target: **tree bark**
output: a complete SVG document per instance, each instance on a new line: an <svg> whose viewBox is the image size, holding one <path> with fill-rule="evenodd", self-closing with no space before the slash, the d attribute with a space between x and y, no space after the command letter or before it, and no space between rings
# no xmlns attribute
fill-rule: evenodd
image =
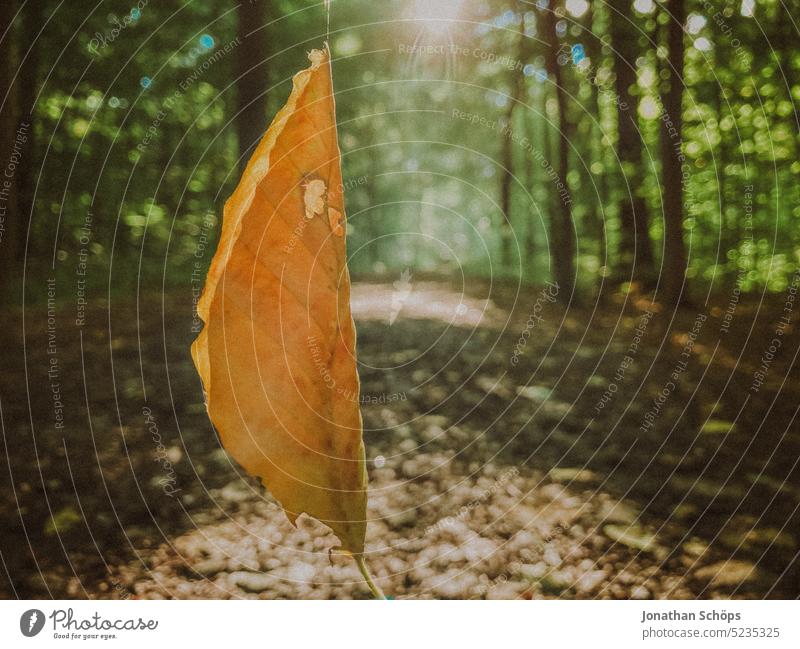
<svg viewBox="0 0 800 649"><path fill-rule="evenodd" d="M511 216L512 187L514 178L514 163L513 148L515 140L514 135L514 116L521 101L525 87L524 76L520 67L525 64L529 57L528 39L525 34L524 19L521 23L517 49L517 58L519 63L511 72L511 94L508 108L504 117L504 123L501 133L502 140L501 149L501 158L502 170L500 180L500 188L501 208L503 215L503 221L501 225L501 263L503 267L509 269L512 265L512 242L513 226Z"/></svg>
<svg viewBox="0 0 800 649"><path fill-rule="evenodd" d="M662 274L663 298L667 303L676 304L686 301L686 273L688 262L683 236L684 214L684 191L682 173L685 158L682 148L682 113L684 62L684 27L686 20L685 0L670 0L666 6L670 14L666 30L667 40L667 55L668 87L661 97L665 113L661 120L661 140L662 180L664 215L664 258L662 264Z"/></svg>
<svg viewBox="0 0 800 649"><path fill-rule="evenodd" d="M501 130L501 159L500 192L500 204L502 215L502 220L500 228L501 250L501 267L508 270L511 266L512 246L511 199L513 176L513 142L512 135L514 110L517 103L517 95L516 88L518 84L515 83L509 103L509 107L504 117L505 123Z"/></svg>
<svg viewBox="0 0 800 649"><path fill-rule="evenodd" d="M536 214L533 209L533 201L531 200L536 182L535 168L532 154L527 152L525 158L525 175L526 199L531 208L529 212L526 224L525 252L524 273L529 280L534 278L536 251ZM530 144L536 141L535 131L533 127L534 121L530 115L524 115L524 134Z"/></svg>
<svg viewBox="0 0 800 649"><path fill-rule="evenodd" d="M268 54L267 34L263 28L269 11L265 9L269 3L265 0L250 2L245 0L239 4L237 12L237 34L241 42L237 49L237 112L236 125L239 147L239 168L243 171L255 147L265 132L267 125L267 105L268 71L266 65Z"/></svg>
<svg viewBox="0 0 800 649"><path fill-rule="evenodd" d="M39 87L40 49L42 45L43 36L36 40L43 23L43 1L25 3L22 15L22 42L26 44L25 60L20 62L20 74L25 83L20 84L18 116L19 126L27 132L26 148L17 169L18 205L22 225L20 229L19 250L24 251L27 240L27 224L33 219L34 205L35 173L36 169L33 154L35 150L34 141L36 128L35 121L35 103Z"/></svg>
<svg viewBox="0 0 800 649"><path fill-rule="evenodd" d="M609 197L607 176L606 171L605 149L602 140L604 134L602 126L602 107L596 74L601 62L602 52L599 37L599 30L595 29L597 16L600 6L594 7L590 3L585 18L585 28L587 32L586 47L590 62L590 74L588 78L592 99L592 105L596 112L597 125L594 125L589 150L589 163L590 171L587 177L595 183L590 186L596 187L598 207L594 205L593 197L589 197L592 204L590 219L594 225L594 229L597 242L598 258L604 267L609 264L607 244L605 216ZM605 284L604 274L600 273L597 280L598 296L603 300L603 288ZM594 162L599 162L603 167L603 171L596 176L591 170Z"/></svg>
<svg viewBox="0 0 800 649"><path fill-rule="evenodd" d="M571 207L571 195L567 178L569 167L569 139L571 130L567 114L567 103L562 71L558 61L559 44L556 29L555 4L552 0L549 7L540 9L542 31L545 43L545 64L549 79L555 87L558 112L559 135L558 140L558 176L551 191L558 193L558 214L551 215L551 251L553 262L553 276L564 296L573 293L575 282L575 258L576 250L575 231ZM559 190L558 183L562 184L563 192Z"/></svg>
<svg viewBox="0 0 800 649"><path fill-rule="evenodd" d="M639 97L630 91L637 85L636 62L637 54L636 35L626 17L630 14L630 3L625 0L610 0L609 29L613 54L613 64L615 75L615 90L617 94L618 136L618 154L625 182L622 188L623 193L619 205L620 225L621 229L619 259L621 274L637 280L647 280L652 277L653 265L652 248L649 233L649 217L646 202L641 194L643 181L642 166L642 156L643 142L638 120Z"/></svg>
<svg viewBox="0 0 800 649"><path fill-rule="evenodd" d="M16 280L20 254L19 244L22 225L18 207L18 187L13 179L7 175L12 172L10 165L15 143L19 120L18 109L18 83L11 83L15 73L16 52L14 39L16 31L12 25L16 10L16 2L8 0L0 3L0 34L6 34L0 43L0 275L2 279L2 292L8 296Z"/></svg>

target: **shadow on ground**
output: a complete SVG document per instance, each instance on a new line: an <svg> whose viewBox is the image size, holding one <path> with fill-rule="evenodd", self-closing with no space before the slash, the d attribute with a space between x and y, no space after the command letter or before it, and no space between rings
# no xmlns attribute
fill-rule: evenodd
<svg viewBox="0 0 800 649"><path fill-rule="evenodd" d="M358 284L354 288L370 487L368 561L385 591L399 598L596 598L797 597L800 589L797 553L800 498L798 336L791 326L783 333L783 347L763 374L763 354L775 332L775 322L755 317L771 309L740 306L730 327L720 306L673 315L655 310L644 299L612 299L600 309L562 308L543 290L474 284L466 294L444 283L420 282L413 285ZM7 328L22 352L9 360L0 403L7 466L3 475L0 596L9 597L174 598L346 598L370 596L351 560L326 553L336 540L320 525L303 518L295 530L266 493L229 461L207 420L196 375L187 354L191 333L191 306L180 296L157 297L158 308L138 310L133 302L98 306L81 329L69 326L69 313L59 312L54 354L50 352L46 313L27 315L24 339L15 318Z"/></svg>

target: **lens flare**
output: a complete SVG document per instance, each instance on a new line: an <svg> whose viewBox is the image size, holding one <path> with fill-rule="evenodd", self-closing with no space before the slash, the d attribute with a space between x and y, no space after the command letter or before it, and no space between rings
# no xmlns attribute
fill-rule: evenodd
<svg viewBox="0 0 800 649"><path fill-rule="evenodd" d="M428 29L439 32L445 32L451 27L451 23L459 18L463 4L463 0L416 0L414 7L414 17L416 20L423 21Z"/></svg>

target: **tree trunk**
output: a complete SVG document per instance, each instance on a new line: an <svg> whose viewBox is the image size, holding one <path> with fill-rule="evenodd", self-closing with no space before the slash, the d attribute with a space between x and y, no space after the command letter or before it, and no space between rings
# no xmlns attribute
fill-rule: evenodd
<svg viewBox="0 0 800 649"><path fill-rule="evenodd" d="M15 71L16 54L14 45L15 31L11 25L16 11L16 2L6 0L0 3L0 35L4 34L4 38L0 42L0 277L2 277L2 291L8 298L14 289L21 252L19 248L20 233L22 225L18 207L18 187L13 177L9 179L8 174L13 173L11 164L17 133L19 119L18 112L17 83L11 84Z"/></svg>
<svg viewBox="0 0 800 649"><path fill-rule="evenodd" d="M514 90L509 101L509 107L504 117L505 122L501 132L501 159L500 192L500 205L503 219L500 228L501 250L501 268L510 270L512 262L512 236L511 207L511 196L513 177L513 140L512 136L514 111L516 104L516 90ZM516 89L517 84L513 84Z"/></svg>
<svg viewBox="0 0 800 649"><path fill-rule="evenodd" d="M613 64L615 75L615 88L617 96L618 136L618 154L622 169L624 182L619 207L621 233L619 255L620 269L622 276L644 281L652 277L653 259L649 230L649 218L646 202L641 194L643 181L642 166L642 154L643 142L638 122L639 97L630 91L637 83L636 64L637 52L635 32L625 16L630 15L630 3L625 0L610 0L609 28L613 53Z"/></svg>
<svg viewBox="0 0 800 649"><path fill-rule="evenodd" d="M531 281L534 277L536 250L536 214L533 209L534 203L532 196L534 187L536 183L536 175L532 152L526 152L525 159L525 174L526 202L530 207L526 222L525 255L524 270L526 278ZM524 135L532 146L536 139L535 131L533 127L534 121L531 115L524 114L523 118L524 126Z"/></svg>
<svg viewBox="0 0 800 649"><path fill-rule="evenodd" d="M790 17L781 15L781 6L775 9L778 13L778 35L776 39L776 57L779 67L778 84L784 87L785 92L792 109L789 119L790 130L794 133L795 159L800 158L800 108L792 90L798 86L798 77L793 64L797 47L797 33L795 23ZM800 196L800 173L793 171L791 165L787 165L788 171L791 176L790 181L794 188L793 196L790 194L786 197L796 205ZM787 237L787 252L791 255L793 249L800 245L800 234L797 229L793 229L790 237Z"/></svg>
<svg viewBox="0 0 800 649"><path fill-rule="evenodd" d="M591 71L588 78L592 99L592 105L596 112L597 124L593 125L589 151L589 178L592 182L590 189L596 188L596 206L594 195L590 194L591 207L590 218L594 228L599 260L603 268L609 264L605 223L605 217L609 197L605 155L605 148L602 141L604 133L602 127L602 107L596 74L600 66L602 54L599 37L599 30L596 19L601 6L593 7L590 2L585 18L585 28L587 33L586 48L589 58ZM602 292L605 285L604 273L599 273L597 282L599 298L603 298ZM595 174L590 170L594 162L599 162L603 167L601 174Z"/></svg>
<svg viewBox="0 0 800 649"><path fill-rule="evenodd" d="M26 45L25 60L20 62L20 73L25 82L20 85L18 114L19 128L26 132L27 138L24 154L17 169L18 207L21 218L20 236L18 244L20 251L24 252L27 241L28 224L33 220L34 205L35 173L36 169L33 156L35 149L33 141L35 134L35 102L39 87L39 70L40 50L44 36L35 41L43 23L42 12L44 2L27 2L22 13L22 40Z"/></svg>
<svg viewBox="0 0 800 649"><path fill-rule="evenodd" d="M236 124L239 147L239 168L243 171L255 147L265 132L267 125L266 107L267 103L268 73L266 61L268 55L267 34L263 28L268 12L264 9L269 3L265 0L254 2L244 1L240 3L237 12L238 19L237 34L241 42L237 49L237 111Z"/></svg>
<svg viewBox="0 0 800 649"><path fill-rule="evenodd" d="M725 132L721 130L720 125L725 116L725 110L727 103L723 101L727 94L721 80L712 87L710 104L715 114L719 141L715 155L719 157L720 163L716 171L717 178L720 240L720 246L715 252L715 264L728 264L727 255L728 251L739 248L738 214L728 218L728 214L726 161L730 159ZM734 288L738 274L734 271L729 273L726 268L724 279L727 293ZM720 51L714 54L719 57Z"/></svg>
<svg viewBox="0 0 800 649"><path fill-rule="evenodd" d="M688 261L683 236L684 189L682 179L682 168L686 160L682 148L682 112L684 60L684 27L686 20L685 0L670 0L666 6L670 14L666 31L667 37L667 53L668 87L661 97L665 113L661 121L661 140L662 180L664 215L664 258L662 264L662 283L664 299L667 303L676 304L685 301L686 275Z"/></svg>
<svg viewBox="0 0 800 649"><path fill-rule="evenodd" d="M558 61L559 42L556 31L555 2L551 1L549 8L540 9L542 31L545 43L545 64L549 79L555 88L558 111L559 136L558 141L558 176L553 182L552 191L558 193L558 214L551 215L551 251L553 262L553 276L563 295L572 295L575 283L575 270L576 236L571 207L571 197L567 177L569 166L568 154L569 150L570 126L567 114L567 104L562 71Z"/></svg>
<svg viewBox="0 0 800 649"><path fill-rule="evenodd" d="M549 164L553 164L555 160L555 150L554 143L556 132L547 118L548 87L547 83L541 83L538 88L540 96L539 110L541 117L540 121L541 127L541 144L544 160ZM553 257L554 244L553 239L557 226L557 220L555 216L559 210L557 206L559 198L550 188L551 180L541 163L538 166L539 186L545 188L544 213L549 223L542 225L549 228L548 239L551 261Z"/></svg>
<svg viewBox="0 0 800 649"><path fill-rule="evenodd" d="M524 77L521 71L515 68L511 73L511 94L508 108L504 117L504 123L501 133L502 140L501 149L501 164L503 168L501 172L500 187L501 208L503 215L503 221L501 225L501 263L503 268L508 269L512 268L513 258L512 249L513 229L511 213L512 186L514 178L513 146L515 141L514 132L514 116L521 101L525 86ZM528 39L525 34L524 19L521 23L517 51L517 59L523 66L528 58Z"/></svg>

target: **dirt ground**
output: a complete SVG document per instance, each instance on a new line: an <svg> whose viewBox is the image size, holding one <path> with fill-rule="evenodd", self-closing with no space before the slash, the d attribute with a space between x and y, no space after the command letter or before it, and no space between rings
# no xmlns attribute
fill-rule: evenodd
<svg viewBox="0 0 800 649"><path fill-rule="evenodd" d="M565 307L552 299L555 290L471 282L467 290L444 282L356 283L354 291L370 491L366 559L383 591L395 598L796 598L800 593L800 428L796 419L800 397L796 317L781 333L782 349L764 364L781 308L740 301L731 320L726 319L727 298L673 314L653 308L643 296L611 297L602 305ZM0 410L7 466L1 470L0 597L78 598L363 598L371 596L350 558L327 554L336 541L321 524L302 518L294 529L268 494L228 459L205 415L200 385L188 354L192 322L190 296L173 294L94 305L79 329L70 304L51 314L57 326L50 329L45 311L27 312L24 337L19 314L9 314ZM53 357L64 425L54 400Z"/></svg>

